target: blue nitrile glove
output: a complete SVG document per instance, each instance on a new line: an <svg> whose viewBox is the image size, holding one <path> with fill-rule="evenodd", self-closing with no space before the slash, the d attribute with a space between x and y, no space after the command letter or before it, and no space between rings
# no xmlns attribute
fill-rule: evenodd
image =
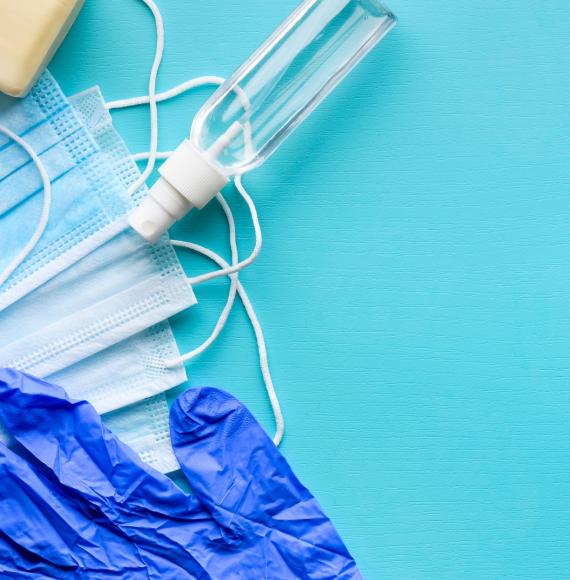
<svg viewBox="0 0 570 580"><path fill-rule="evenodd" d="M175 452L197 495L185 494L166 477L145 465L103 425L95 410L86 401L71 402L61 388L13 370L0 369L0 417L22 447L17 453L0 447L0 572L8 578L139 579L216 579L361 578L355 563L313 496L299 482L283 457L247 409L227 393L212 388L190 389L177 400L171 412L171 432Z"/></svg>

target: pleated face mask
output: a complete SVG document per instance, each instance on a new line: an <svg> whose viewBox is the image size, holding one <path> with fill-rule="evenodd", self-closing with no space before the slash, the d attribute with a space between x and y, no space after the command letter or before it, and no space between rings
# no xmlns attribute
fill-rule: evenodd
<svg viewBox="0 0 570 580"><path fill-rule="evenodd" d="M126 228L127 199L119 181L108 171L97 145L49 73L45 72L26 99L0 98L0 124L27 142L40 158L51 183L51 205L46 227L34 248L4 283L0 285L0 309L12 304ZM4 271L34 233L45 206L44 190L40 176L28 153L4 134L0 136L0 256L0 272Z"/></svg>
<svg viewBox="0 0 570 580"><path fill-rule="evenodd" d="M64 387L72 398L88 400L101 415L164 392L185 382L187 378L184 365L167 366L165 362L178 358L180 354L169 323L165 321L149 328L117 344L49 376L49 380Z"/></svg>
<svg viewBox="0 0 570 580"><path fill-rule="evenodd" d="M1 356L12 359L12 366L26 366L60 384L75 398L87 398L105 417L107 424L146 461L159 471L168 472L177 468L168 433L168 407L165 396L155 396L187 380L182 363L166 365L166 361L178 358L180 354L168 322L164 321L147 328L150 324L194 303L195 298L171 246L166 238L152 247L133 232L124 231L0 313ZM140 174L111 123L98 90L93 89L70 99L79 118L100 148L104 162L121 183L123 195ZM112 308L121 305L152 302L152 295L155 291L168 299L150 313L136 308L130 318L126 308ZM146 193L143 187L130 196L133 201ZM8 443L8 438L0 426L0 440ZM81 335L81 341L73 338L71 328ZM132 336L135 328L145 329Z"/></svg>
<svg viewBox="0 0 570 580"><path fill-rule="evenodd" d="M118 234L12 305L0 312L0 360L4 366L8 366L46 377L77 363L195 304L195 297L173 249L166 236L153 246L129 228ZM132 161L124 144L113 128L98 91L94 89L72 100L78 112L76 116L84 131L95 136L94 144L98 149L101 169L113 176L120 185L119 193L126 198L129 186L137 179L138 170ZM145 194L134 191L129 205L135 202L137 196ZM76 202L80 204L86 200L82 198Z"/></svg>

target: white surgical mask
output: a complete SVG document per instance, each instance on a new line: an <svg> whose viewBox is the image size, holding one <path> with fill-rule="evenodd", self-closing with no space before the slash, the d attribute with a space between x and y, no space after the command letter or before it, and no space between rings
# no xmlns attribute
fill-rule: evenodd
<svg viewBox="0 0 570 580"><path fill-rule="evenodd" d="M47 377L48 380L65 388L71 398L89 400L100 414L107 413L164 392L185 382L187 378L184 365L166 366L165 362L180 356L169 322L165 321L149 328L117 344Z"/></svg>

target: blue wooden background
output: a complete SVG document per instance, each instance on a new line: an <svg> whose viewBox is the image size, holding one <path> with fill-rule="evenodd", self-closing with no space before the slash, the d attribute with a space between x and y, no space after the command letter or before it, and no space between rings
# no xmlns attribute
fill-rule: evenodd
<svg viewBox="0 0 570 580"><path fill-rule="evenodd" d="M267 334L274 376L289 429L282 449L301 478L318 497L358 561L366 579L570 579L570 97L570 5L567 0L532 2L528 0L391 0L401 23L390 36L264 167L246 178L260 211L266 241L261 259L243 275ZM159 82L161 90L199 74L229 75L292 9L297 0L158 0L165 18L167 48ZM90 0L50 68L68 95L98 83L109 100L144 93L154 48L153 22L147 9L137 0ZM258 371L254 339L243 312L237 307L221 340L189 368L190 385L211 384L228 388L250 405L270 431L274 428ZM180 348L191 349L208 335L225 301L227 283L218 281L196 291L201 304L173 321ZM177 146L208 91L203 89L161 107L161 147ZM227 256L227 239L221 212L214 206L180 224L177 235L209 244ZM148 113L143 109L116 114L117 125L134 152L148 148ZM232 192L228 194L238 214L242 254L253 245L250 225L242 203ZM209 263L183 258L193 274L211 267Z"/></svg>

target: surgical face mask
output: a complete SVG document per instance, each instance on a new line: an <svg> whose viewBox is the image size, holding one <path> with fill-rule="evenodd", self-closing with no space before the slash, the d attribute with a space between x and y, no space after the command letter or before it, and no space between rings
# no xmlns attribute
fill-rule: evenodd
<svg viewBox="0 0 570 580"><path fill-rule="evenodd" d="M180 356L169 322L165 321L141 332L136 335L49 376L49 380L64 387L72 398L89 400L100 414L108 413L164 392L185 382L187 378L184 366L180 364L173 367L166 366L165 362Z"/></svg>
<svg viewBox="0 0 570 580"><path fill-rule="evenodd" d="M45 72L26 99L0 98L0 124L24 139L38 155L50 179L52 193L47 226L31 252L0 288L0 310L20 299L126 228L124 215L127 210L127 199L119 181L107 168L98 147L49 73ZM23 149L4 135L0 135L0 253L0 273L6 268L35 231L42 212L44 191L37 168Z"/></svg>
<svg viewBox="0 0 570 580"><path fill-rule="evenodd" d="M195 304L195 297L171 245L166 237L152 246L131 230L125 230L43 285L0 313L0 363L44 377L49 376L123 340ZM105 171L112 170L122 185L123 196L138 176L138 169L128 154L126 147L114 129L98 91L94 89L72 99L80 118L94 135L97 143L101 148ZM135 192L133 198L143 193Z"/></svg>

